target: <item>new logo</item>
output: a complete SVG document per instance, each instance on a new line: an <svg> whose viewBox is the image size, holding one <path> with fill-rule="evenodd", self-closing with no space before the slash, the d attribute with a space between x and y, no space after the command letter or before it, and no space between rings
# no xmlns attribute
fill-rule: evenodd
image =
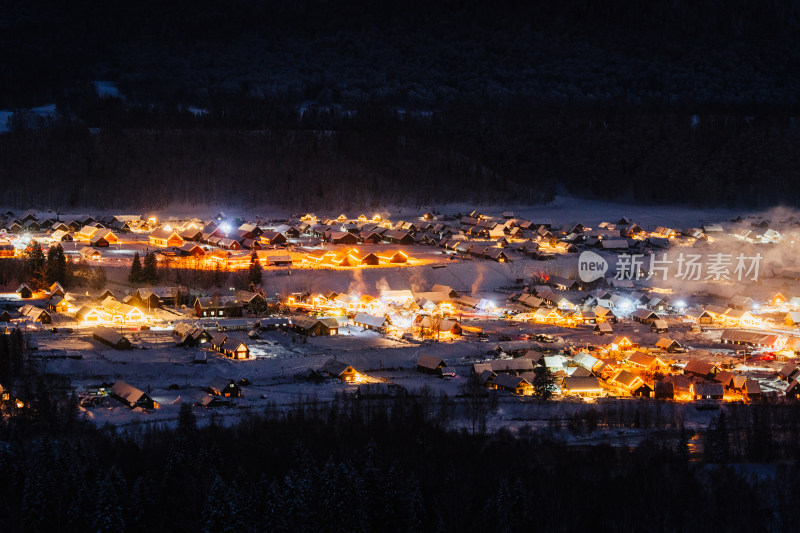
<svg viewBox="0 0 800 533"><path fill-rule="evenodd" d="M578 273L581 280L587 283L594 281L604 276L608 269L608 263L603 257L596 253L591 251L585 251L580 254L579 258Z"/></svg>

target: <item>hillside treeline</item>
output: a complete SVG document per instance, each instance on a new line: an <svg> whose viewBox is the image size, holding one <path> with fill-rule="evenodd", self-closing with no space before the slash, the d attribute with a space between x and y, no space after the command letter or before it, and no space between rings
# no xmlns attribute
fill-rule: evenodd
<svg viewBox="0 0 800 533"><path fill-rule="evenodd" d="M653 203L760 206L778 203L800 204L797 188L785 184L798 182L797 123L800 99L800 9L794 0L765 2L656 0L634 9L626 2L545 1L339 2L316 0L264 2L255 0L215 1L57 2L53 0L9 0L0 11L0 109L15 110L9 134L0 134L1 202L20 209L35 206L81 206L137 209L174 203L277 204L313 209L395 203L422 205L450 202L535 203L564 191L584 196ZM122 96L100 99L91 81L112 80ZM25 109L55 103L57 118L44 120Z"/></svg>
<svg viewBox="0 0 800 533"><path fill-rule="evenodd" d="M755 117L653 113L571 112L517 107L489 109L460 106L431 115L399 115L382 106L365 107L353 114L317 110L298 117L285 108L261 105L249 99L235 104L228 103L200 118L180 109L121 109L104 100L82 119L58 119L42 128L22 129L0 136L0 166L6 186L0 190L0 203L16 208L85 206L114 209L149 209L173 204L246 206L272 204L298 210L366 208L391 204L422 206L453 202L527 204L550 200L560 190L579 196L654 204L680 203L696 205L762 206L776 204L800 205L800 189L786 185L800 182L798 129L794 119L774 115Z"/></svg>

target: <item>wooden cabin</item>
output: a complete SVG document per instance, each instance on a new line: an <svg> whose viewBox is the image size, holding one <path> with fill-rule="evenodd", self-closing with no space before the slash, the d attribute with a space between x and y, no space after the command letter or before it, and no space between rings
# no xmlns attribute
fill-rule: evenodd
<svg viewBox="0 0 800 533"><path fill-rule="evenodd" d="M597 377L593 376L585 376L581 377L570 377L564 378L562 390L565 395L577 395L581 397L597 397L603 395L603 389Z"/></svg>
<svg viewBox="0 0 800 533"><path fill-rule="evenodd" d="M444 360L430 355L421 355L417 361L416 367L419 372L435 375L441 375L443 372L443 368L448 367Z"/></svg>
<svg viewBox="0 0 800 533"><path fill-rule="evenodd" d="M516 395L525 396L533 394L533 388L530 382L522 377L509 374L498 374L492 381L493 388L510 392Z"/></svg>
<svg viewBox="0 0 800 533"><path fill-rule="evenodd" d="M129 350L133 348L131 341L117 331L107 327L100 326L94 329L93 334L94 339L115 349L120 350Z"/></svg>
<svg viewBox="0 0 800 533"><path fill-rule="evenodd" d="M21 299L30 299L33 295L33 291L26 283L22 283L15 291Z"/></svg>
<svg viewBox="0 0 800 533"><path fill-rule="evenodd" d="M243 304L237 300L235 296L214 296L212 297L196 298L194 306L196 316L201 317L242 317Z"/></svg>
<svg viewBox="0 0 800 533"><path fill-rule="evenodd" d="M207 388L208 392L213 395L228 398L239 398L243 395L240 386L232 379L220 377L217 377L212 379Z"/></svg>
<svg viewBox="0 0 800 533"><path fill-rule="evenodd" d="M724 396L724 389L723 385L718 383L698 382L690 384L690 396L695 400L722 400Z"/></svg>
<svg viewBox="0 0 800 533"><path fill-rule="evenodd" d="M211 339L210 343L213 349L228 358L241 360L244 359L249 359L249 349L245 343L229 337L225 334L219 333Z"/></svg>
<svg viewBox="0 0 800 533"><path fill-rule="evenodd" d="M140 408L149 410L154 409L159 409L159 404L139 389L120 380L114 383L110 390L111 396L120 401L127 406L131 408Z"/></svg>
<svg viewBox="0 0 800 533"><path fill-rule="evenodd" d="M359 374L351 365L339 360L331 358L326 361L322 370L330 376L346 382L354 382L359 380Z"/></svg>
<svg viewBox="0 0 800 533"><path fill-rule="evenodd" d="M154 230L149 234L149 243L154 246L163 247L175 247L180 248L184 243L184 238L176 231L168 227L162 227Z"/></svg>
<svg viewBox="0 0 800 533"><path fill-rule="evenodd" d="M335 318L319 318L302 315L292 316L292 329L308 336L333 335L338 335L339 323Z"/></svg>

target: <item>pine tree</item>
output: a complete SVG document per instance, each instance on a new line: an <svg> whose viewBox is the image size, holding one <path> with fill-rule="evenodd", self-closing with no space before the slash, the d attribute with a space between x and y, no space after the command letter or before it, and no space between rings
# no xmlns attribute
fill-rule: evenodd
<svg viewBox="0 0 800 533"><path fill-rule="evenodd" d="M406 492L407 510L406 514L407 526L407 531L412 532L422 531L426 522L426 517L424 501L419 483L415 475L411 474Z"/></svg>
<svg viewBox="0 0 800 533"><path fill-rule="evenodd" d="M34 291L38 291L45 290L48 286L49 271L47 263L45 263L34 271L30 281L31 286Z"/></svg>
<svg viewBox="0 0 800 533"><path fill-rule="evenodd" d="M321 505L325 512L326 520L330 521L328 529L332 531L345 531L344 526L352 516L352 511L349 507L348 502L348 495L345 489L345 482L343 473L348 469L341 463L336 464L328 462L321 473L321 480L320 495Z"/></svg>
<svg viewBox="0 0 800 533"><path fill-rule="evenodd" d="M18 327L10 331L9 340L9 351L11 371L12 378L15 376L19 376L23 372L26 355L26 347L25 340L21 331Z"/></svg>
<svg viewBox="0 0 800 533"><path fill-rule="evenodd" d="M260 285L262 280L262 268L260 262L258 258L257 252L254 248L251 253L250 260L250 264L248 274L248 282L254 285Z"/></svg>
<svg viewBox="0 0 800 533"><path fill-rule="evenodd" d="M149 252L144 259L144 263L142 271L142 277L143 281L150 283L156 283L158 279L157 264L156 256L154 252Z"/></svg>
<svg viewBox="0 0 800 533"><path fill-rule="evenodd" d="M47 269L47 281L48 285L49 285L56 281L55 277L56 271L56 246L52 246L48 249L46 261Z"/></svg>
<svg viewBox="0 0 800 533"><path fill-rule="evenodd" d="M47 285L49 275L48 270L48 263L41 245L37 240L32 240L30 246L30 250L28 251L27 266L30 277L31 285L34 290L43 290Z"/></svg>
<svg viewBox="0 0 800 533"><path fill-rule="evenodd" d="M31 240L30 249L27 253L27 261L28 271L32 274L43 267L46 263L46 258L40 243L35 240Z"/></svg>
<svg viewBox="0 0 800 533"><path fill-rule="evenodd" d="M95 512L93 516L93 530L99 532L117 532L125 530L125 510L124 506L125 492L125 481L117 468L112 466L106 476L99 476L96 484L98 488Z"/></svg>
<svg viewBox="0 0 800 533"><path fill-rule="evenodd" d="M53 267L54 271L53 276L54 281L58 282L64 286L69 285L69 268L66 255L60 243L55 246L55 259Z"/></svg>
<svg viewBox="0 0 800 533"><path fill-rule="evenodd" d="M725 413L723 410L717 418L713 426L708 429L704 441L704 454L707 461L715 463L727 463L730 458L730 444Z"/></svg>
<svg viewBox="0 0 800 533"><path fill-rule="evenodd" d="M468 409L470 415L472 432L474 434L479 430L485 426L488 409L488 403L485 394L485 388L480 382L477 375L472 375L466 382L461 385L461 393L465 395L469 398Z"/></svg>
<svg viewBox="0 0 800 533"><path fill-rule="evenodd" d="M554 393L556 388L555 383L556 379L553 373L548 368L538 368L532 384L533 388L533 396L541 400L548 400Z"/></svg>
<svg viewBox="0 0 800 533"><path fill-rule="evenodd" d="M231 499L225 484L218 474L215 474L214 479L207 495L206 503L203 509L203 515L204 531L211 533L231 532L236 530L233 523L233 511L230 504Z"/></svg>
<svg viewBox="0 0 800 533"><path fill-rule="evenodd" d="M184 459L191 463L193 462L197 452L198 445L197 441L198 435L197 419L191 405L187 403L183 403L179 411L178 426L176 434L176 445Z"/></svg>
<svg viewBox="0 0 800 533"><path fill-rule="evenodd" d="M139 283L142 279L142 267L140 257L137 250L134 255L128 279L132 283Z"/></svg>
<svg viewBox="0 0 800 533"><path fill-rule="evenodd" d="M220 263L215 261L212 276L212 281L213 285L217 287L221 287L225 279L225 275L220 267Z"/></svg>
<svg viewBox="0 0 800 533"><path fill-rule="evenodd" d="M307 472L300 472L290 471L284 478L284 493L291 496L286 501L286 506L287 524L290 530L297 531L309 531L309 525L315 522L315 513L314 500L312 492L312 479L317 476L312 476Z"/></svg>
<svg viewBox="0 0 800 533"><path fill-rule="evenodd" d="M157 521L153 519L155 514L152 496L154 490L153 485L149 478L138 477L134 484L131 499L130 511L131 513L129 522L134 530L144 531L155 528Z"/></svg>
<svg viewBox="0 0 800 533"><path fill-rule="evenodd" d="M253 298L250 303L248 307L248 311L251 315L258 316L262 316L266 315L269 310L269 306L264 298L260 296Z"/></svg>
<svg viewBox="0 0 800 533"><path fill-rule="evenodd" d="M292 494L287 494L277 482L272 482L266 494L265 510L263 518L264 528L265 531L284 531L288 530L287 516L286 511L286 497L292 498Z"/></svg>
<svg viewBox="0 0 800 533"><path fill-rule="evenodd" d="M70 457L71 461L66 462L67 475L65 480L70 488L70 495L69 506L66 512L66 529L74 531L86 531L90 529L91 524L95 510L96 496L94 487L90 487L86 475L87 462L82 454L85 450L78 449L71 452L74 457Z"/></svg>
<svg viewBox="0 0 800 533"><path fill-rule="evenodd" d="M56 244L48 249L45 265L46 265L46 282L48 286L55 282L61 283L63 285L66 281L66 258L62 247L60 244Z"/></svg>
<svg viewBox="0 0 800 533"><path fill-rule="evenodd" d="M22 501L22 511L24 521L27 527L34 531L45 531L48 527L47 519L52 502L49 494L51 473L39 467L37 471L31 472L26 476Z"/></svg>

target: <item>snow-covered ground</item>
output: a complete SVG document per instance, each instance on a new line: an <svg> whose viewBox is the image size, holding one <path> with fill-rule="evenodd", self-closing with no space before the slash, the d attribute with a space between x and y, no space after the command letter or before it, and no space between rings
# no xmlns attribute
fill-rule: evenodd
<svg viewBox="0 0 800 533"><path fill-rule="evenodd" d="M593 335L590 327L571 328L496 320L481 320L473 323L491 336L488 343L469 335L457 341L402 341L354 328L343 328L339 336L308 338L288 332L270 332L258 340L248 340L242 331L230 334L249 343L253 357L246 361L232 361L206 349L207 364L194 364L196 349L175 348L171 331L129 332L134 342L146 348L119 352L98 344L85 332L70 335L45 331L35 334L42 354L81 354L82 359L46 358L45 371L68 375L79 392L121 379L149 393L162 407L151 413L131 410L110 399L84 412L98 423L125 424L133 422L171 423L177 416L179 405L190 395L206 387L217 375L251 382L244 389L245 397L230 407L197 410L200 417L207 420L213 412L231 421L270 405L287 406L304 396L330 402L338 393L353 392L356 386L331 379L317 385L295 377L307 369L319 369L331 356L348 362L368 379L392 381L414 392L428 386L435 394L446 393L453 398L461 394L473 363L495 358L498 343L506 350L526 348L563 350L568 347L607 344L611 339ZM544 262L520 258L509 264L480 260L432 261L413 266L343 270L293 269L290 277L284 269L265 269L263 283L269 296L306 291L333 291L376 295L383 289L429 290L435 284L443 284L475 297L491 299L504 306L508 294L502 290L541 271L568 276L575 268L578 260L575 254ZM478 210L497 217L502 211L514 211L514 216L557 225L577 221L594 227L601 221L615 222L624 215L644 225L679 228L729 220L743 211L641 206L560 197L546 206L484 206ZM566 420L572 413L602 406L595 404L562 402L543 404L501 393L497 408L489 416L488 427L552 429L552 420ZM678 319L670 319L670 338L692 348L691 355L678 355L675 359L693 358L728 363L733 359L718 348L719 329L695 334ZM231 206L175 206L155 214L162 219L173 217L209 217L220 211L245 218L282 218L292 214L288 209L265 206L244 209ZM103 250L111 287L124 291L131 288L125 279L133 248L123 251ZM457 372L455 378L443 379L418 373L415 368L416 359L424 353L443 358ZM704 428L715 412L698 411L688 404L674 404L668 408L679 413L689 427ZM615 328L615 332L633 335L644 346L652 346L660 336L645 328L629 324ZM411 220L432 206L416 208L394 207L378 211L394 220ZM642 436L642 432L625 431L616 434L575 436L576 443L609 438L622 443ZM522 339L525 334L546 333L560 341L550 346ZM409 255L427 258L441 251L437 248L411 246ZM455 205L436 207L439 212L451 214L470 212L475 206ZM765 363L759 368L738 365L739 371L774 373L776 363ZM781 220L793 214L789 210L773 210L765 215ZM500 343L499 336L514 339ZM135 246L147 248L144 240ZM370 217L375 211L363 210Z"/></svg>
<svg viewBox="0 0 800 533"><path fill-rule="evenodd" d="M56 104L48 104L46 105L36 107L29 110L34 116L43 118L56 116ZM10 131L11 125L10 120L15 111L12 110L0 110L0 133Z"/></svg>
<svg viewBox="0 0 800 533"><path fill-rule="evenodd" d="M319 370L330 357L345 361L361 373L365 381L389 381L417 393L427 387L435 396L444 393L453 398L463 394L473 363L496 359L498 345L505 350L525 348L562 350L566 348L608 341L592 334L590 327L566 329L550 325L525 324L515 325L497 320L479 322L492 339L487 343L470 336L451 341L398 340L356 327L341 328L339 336L307 337L291 332L264 332L259 340L249 340L243 331L227 332L230 336L248 342L253 357L245 362L228 359L208 349L176 347L171 331L124 332L141 349L116 351L94 341L86 329L70 333L55 333L45 330L35 334L45 371L69 376L76 391L81 395L92 388L122 380L143 390L160 404L160 409L150 412L132 410L109 398L99 405L85 409L86 415L99 424L124 425L135 422L172 424L176 419L181 402L207 387L215 376L248 381L243 398L235 401L233 406L197 410L199 418L207 420L213 415L234 421L251 412L260 412L270 404L284 409L302 398L313 398L322 402L332 401L337 394L355 392L356 386L331 378L319 383L304 381L298 376L309 369ZM571 415L593 409L607 409L604 403L558 402L544 404L498 391L498 405L488 416L487 426L490 430L502 427L514 430L527 426L535 430L552 431L554 419L563 427ZM725 363L733 361L730 357L720 356L713 346L714 333L692 333L672 322L671 337L696 348L690 355L677 355L679 359L700 359ZM697 410L690 403L664 405L671 419L678 415L690 429L702 430L717 413ZM577 443L590 443L593 439L627 445L644 434L643 430L626 430L620 433L565 434L558 437ZM457 376L445 379L416 372L416 360L424 353L445 359ZM660 336L635 326L620 332L637 335L643 345L651 345ZM525 333L546 333L554 336L558 342L545 345L520 338ZM758 367L738 364L737 369L748 372L775 373L775 363L761 363ZM456 424L469 424L464 400L457 400L461 405ZM198 351L205 352L207 363L194 363ZM516 340L500 342L498 336L511 336ZM625 406L635 405L636 400L627 399ZM64 358L79 354L81 359Z"/></svg>
<svg viewBox="0 0 800 533"><path fill-rule="evenodd" d="M93 82L96 90L98 94L101 98L121 98L123 97L114 81L100 80Z"/></svg>

